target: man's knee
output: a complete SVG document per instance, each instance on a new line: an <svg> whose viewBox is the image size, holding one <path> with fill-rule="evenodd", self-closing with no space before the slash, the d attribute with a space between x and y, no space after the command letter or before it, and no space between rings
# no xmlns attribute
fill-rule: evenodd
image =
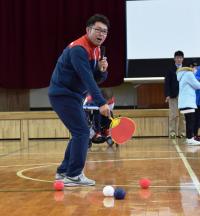
<svg viewBox="0 0 200 216"><path fill-rule="evenodd" d="M82 139L89 139L90 133L88 126L87 128L82 128L73 132L72 135L73 136L78 137Z"/></svg>

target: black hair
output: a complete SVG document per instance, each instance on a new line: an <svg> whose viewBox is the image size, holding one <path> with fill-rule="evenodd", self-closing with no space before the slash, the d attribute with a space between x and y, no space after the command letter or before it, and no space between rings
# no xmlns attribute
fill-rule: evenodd
<svg viewBox="0 0 200 216"><path fill-rule="evenodd" d="M193 60L187 63L189 64L185 65L189 67L194 67L198 66L198 63L194 60Z"/></svg>
<svg viewBox="0 0 200 216"><path fill-rule="evenodd" d="M178 50L178 52L177 50L174 54L174 57L178 56L183 57L184 57L184 55L183 51Z"/></svg>
<svg viewBox="0 0 200 216"><path fill-rule="evenodd" d="M109 30L110 26L110 23L107 17L101 14L96 14L94 15L88 19L88 21L86 23L86 27L92 26L93 25L97 22L101 22L107 26Z"/></svg>

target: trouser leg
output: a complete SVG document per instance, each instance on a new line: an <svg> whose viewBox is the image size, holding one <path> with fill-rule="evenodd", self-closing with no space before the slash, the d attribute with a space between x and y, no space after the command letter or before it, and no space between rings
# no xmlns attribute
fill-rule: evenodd
<svg viewBox="0 0 200 216"><path fill-rule="evenodd" d="M194 131L195 117L195 113L187 113L186 115L185 113L186 127L186 136L188 139L192 139L190 138L194 137Z"/></svg>
<svg viewBox="0 0 200 216"><path fill-rule="evenodd" d="M81 101L80 101L75 98L64 96L61 96L57 97L50 97L50 100L53 108L56 112L64 124L69 130L72 136L72 137L67 148L66 149L64 159L60 166L57 170L61 170L66 169L66 174L71 177L73 177L79 175L82 171L84 167L87 155L88 146L89 140L89 130L87 121L85 113L82 107L82 105Z"/></svg>

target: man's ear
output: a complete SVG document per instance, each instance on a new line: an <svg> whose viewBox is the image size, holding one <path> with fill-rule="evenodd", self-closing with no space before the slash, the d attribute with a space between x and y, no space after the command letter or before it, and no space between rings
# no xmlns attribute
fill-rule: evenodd
<svg viewBox="0 0 200 216"><path fill-rule="evenodd" d="M86 27L86 33L88 34L90 30L90 27Z"/></svg>

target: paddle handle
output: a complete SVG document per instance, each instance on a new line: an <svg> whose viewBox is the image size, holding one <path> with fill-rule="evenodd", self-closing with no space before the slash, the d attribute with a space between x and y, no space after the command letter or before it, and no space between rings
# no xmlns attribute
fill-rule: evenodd
<svg viewBox="0 0 200 216"><path fill-rule="evenodd" d="M114 117L113 119L111 115L110 114L109 119L112 121L114 121Z"/></svg>

